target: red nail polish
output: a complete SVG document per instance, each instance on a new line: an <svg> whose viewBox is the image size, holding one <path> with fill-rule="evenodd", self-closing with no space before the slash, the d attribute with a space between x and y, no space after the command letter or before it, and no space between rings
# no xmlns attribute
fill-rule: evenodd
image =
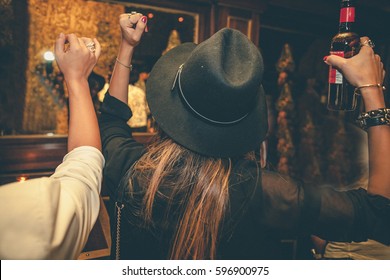
<svg viewBox="0 0 390 280"><path fill-rule="evenodd" d="M141 19L142 22L145 23L147 22L147 17L145 16L144 15Z"/></svg>
<svg viewBox="0 0 390 280"><path fill-rule="evenodd" d="M329 56L324 56L323 61L326 61L328 57Z"/></svg>

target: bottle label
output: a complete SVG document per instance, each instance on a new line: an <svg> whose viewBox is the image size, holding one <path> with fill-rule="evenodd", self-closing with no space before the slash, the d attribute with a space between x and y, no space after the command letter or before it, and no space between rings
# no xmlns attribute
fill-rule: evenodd
<svg viewBox="0 0 390 280"><path fill-rule="evenodd" d="M355 22L355 8L353 7L344 7L346 8L341 8L340 13L340 23L349 22Z"/></svg>
<svg viewBox="0 0 390 280"><path fill-rule="evenodd" d="M329 83L334 84L342 84L343 82L343 76L341 72L331 66L329 68ZM332 55L336 55L342 57L344 57L344 52L342 51L334 51L329 53Z"/></svg>

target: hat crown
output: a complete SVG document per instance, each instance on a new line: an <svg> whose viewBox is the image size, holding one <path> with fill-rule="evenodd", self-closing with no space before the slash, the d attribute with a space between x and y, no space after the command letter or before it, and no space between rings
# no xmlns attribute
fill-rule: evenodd
<svg viewBox="0 0 390 280"><path fill-rule="evenodd" d="M256 99L262 78L263 70L263 63L262 58L258 50L249 40L246 36L237 30L224 28L209 39L198 45L181 68L179 75L179 92L187 105L191 111L205 120L222 124L232 124L241 120L251 111L256 103Z"/></svg>
<svg viewBox="0 0 390 280"><path fill-rule="evenodd" d="M219 31L200 44L184 43L172 49L161 57L153 67L146 85L146 94L150 110L159 126L164 132L176 142L192 151L203 155L217 157L228 157L237 156L258 148L265 137L268 128L266 100L264 91L261 85L263 72L263 61L260 53L256 46L243 34L236 30L226 28Z"/></svg>

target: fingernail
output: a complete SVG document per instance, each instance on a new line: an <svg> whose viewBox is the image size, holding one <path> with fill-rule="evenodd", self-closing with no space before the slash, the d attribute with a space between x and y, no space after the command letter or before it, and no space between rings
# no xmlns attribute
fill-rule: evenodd
<svg viewBox="0 0 390 280"><path fill-rule="evenodd" d="M142 22L145 23L147 22L147 17L145 16L144 15L141 19Z"/></svg>
<svg viewBox="0 0 390 280"><path fill-rule="evenodd" d="M326 61L328 57L329 56L324 56L323 59L323 61Z"/></svg>

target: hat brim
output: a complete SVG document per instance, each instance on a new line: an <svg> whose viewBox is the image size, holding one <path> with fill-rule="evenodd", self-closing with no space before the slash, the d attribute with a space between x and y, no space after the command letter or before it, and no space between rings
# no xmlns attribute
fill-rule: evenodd
<svg viewBox="0 0 390 280"><path fill-rule="evenodd" d="M201 119L189 110L183 103L178 92L171 90L175 77L180 65L185 62L197 45L193 43L185 43L176 47L161 57L153 67L146 85L146 94L151 113L162 130L176 142L190 150L203 155L215 157L232 157L241 155L253 150L259 149L261 143L264 139L268 130L267 109L264 91L261 85L257 97L257 103L253 110L241 121L233 125L216 125Z"/></svg>

